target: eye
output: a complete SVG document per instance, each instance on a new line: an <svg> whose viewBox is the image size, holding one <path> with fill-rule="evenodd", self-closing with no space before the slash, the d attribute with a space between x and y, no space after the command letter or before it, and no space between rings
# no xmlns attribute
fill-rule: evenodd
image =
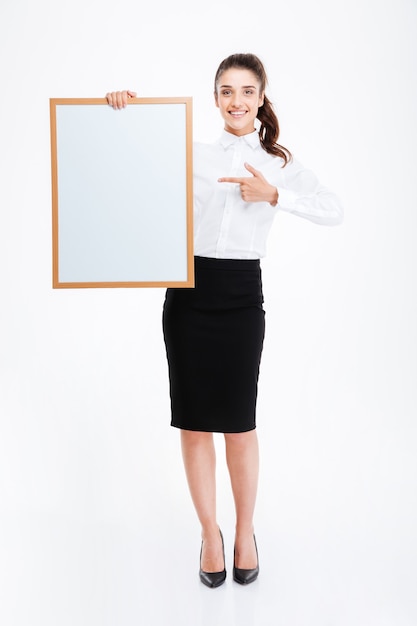
<svg viewBox="0 0 417 626"><path fill-rule="evenodd" d="M250 89L246 89L248 90L245 90L245 95L253 95L254 91Z"/></svg>
<svg viewBox="0 0 417 626"><path fill-rule="evenodd" d="M231 91L229 90L223 90L221 93L222 95L227 96L231 94Z"/></svg>

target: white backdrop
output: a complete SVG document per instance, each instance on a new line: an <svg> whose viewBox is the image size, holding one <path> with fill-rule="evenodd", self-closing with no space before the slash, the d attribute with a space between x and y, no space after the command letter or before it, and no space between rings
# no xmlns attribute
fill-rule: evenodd
<svg viewBox="0 0 417 626"><path fill-rule="evenodd" d="M409 626L417 624L417 487L416 226L416 4L415 0L268 0L264 3L224 0L145 3L102 0L2 0L0 11L0 52L2 95L0 99L0 342L0 622L5 626L107 626L197 624ZM230 583L217 591L202 590L197 579L199 530L183 476L177 432L169 427L168 381L161 327L162 290L52 290L49 97L102 97L108 90L130 88L145 96L191 95L194 99L194 137L202 141L216 139L222 124L212 99L212 80L218 64L228 53L251 50L265 60L272 98L281 123L281 142L342 198L346 209L345 223L337 228L320 227L293 216L278 214L263 265L267 333L261 374L258 419L262 461L256 528L262 568L260 580L250 589L238 589ZM219 435L219 520L227 540L229 569L233 537L233 508Z"/></svg>

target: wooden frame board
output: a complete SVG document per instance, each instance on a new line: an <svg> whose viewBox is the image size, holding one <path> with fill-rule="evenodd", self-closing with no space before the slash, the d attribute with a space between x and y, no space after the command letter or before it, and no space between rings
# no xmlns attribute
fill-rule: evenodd
<svg viewBox="0 0 417 626"><path fill-rule="evenodd" d="M194 287L192 163L192 99L188 97L166 98L132 98L125 109L115 111L104 98L50 98L52 188L52 208L53 288L136 287Z"/></svg>

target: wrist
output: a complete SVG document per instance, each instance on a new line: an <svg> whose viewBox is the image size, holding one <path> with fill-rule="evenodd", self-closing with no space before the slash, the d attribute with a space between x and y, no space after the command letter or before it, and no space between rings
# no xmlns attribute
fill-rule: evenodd
<svg viewBox="0 0 417 626"><path fill-rule="evenodd" d="M277 188L273 187L273 190L271 194L271 200L269 201L270 205L274 207L278 204L278 200L279 194Z"/></svg>

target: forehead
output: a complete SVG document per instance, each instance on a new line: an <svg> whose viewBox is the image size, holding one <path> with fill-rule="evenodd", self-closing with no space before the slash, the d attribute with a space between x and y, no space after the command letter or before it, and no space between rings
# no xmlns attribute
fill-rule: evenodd
<svg viewBox="0 0 417 626"><path fill-rule="evenodd" d="M242 68L231 68L226 70L220 75L218 83L218 87L225 85L237 88L244 86L252 86L259 87L259 81L255 74L250 70Z"/></svg>

